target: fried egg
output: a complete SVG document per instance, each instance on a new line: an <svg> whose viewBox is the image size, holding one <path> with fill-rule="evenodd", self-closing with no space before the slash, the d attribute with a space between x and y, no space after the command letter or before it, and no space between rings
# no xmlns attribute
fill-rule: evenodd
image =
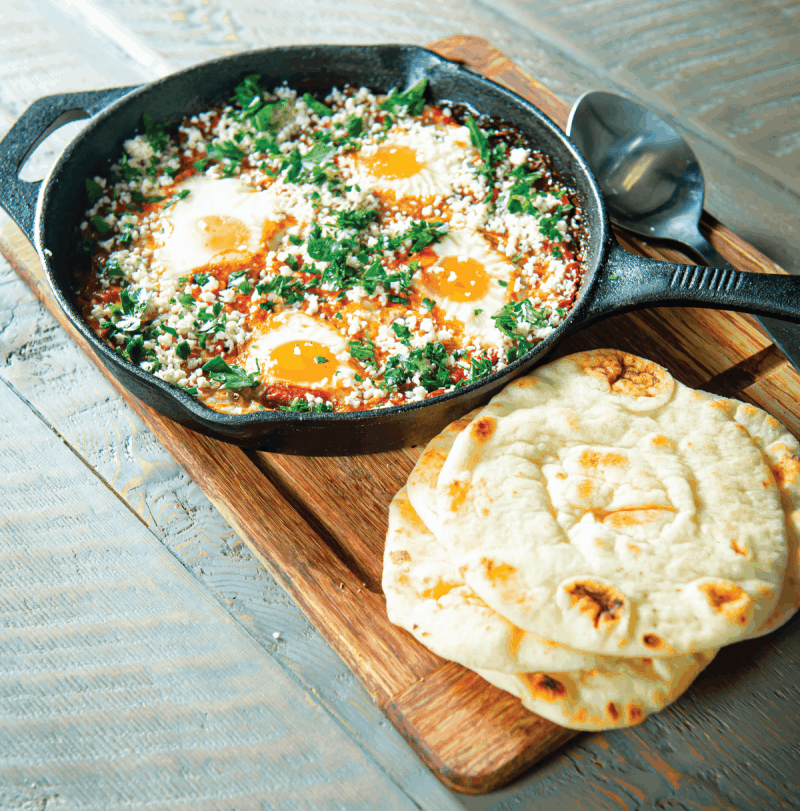
<svg viewBox="0 0 800 811"><path fill-rule="evenodd" d="M473 157L472 150L465 141L460 127L424 126L416 123L408 129L392 128L383 142L363 145L359 152L343 157L341 164L343 170L350 175L350 181L366 191L395 192L396 197L414 197L425 198L439 195L446 196L452 194L456 177L463 172Z"/></svg>
<svg viewBox="0 0 800 811"><path fill-rule="evenodd" d="M163 267L162 278L177 278L182 275L215 262L247 259L262 248L271 249L279 242L286 224L276 196L270 189L255 190L237 178L214 179L204 176L198 176L176 188L175 194L185 191L190 192L173 205L162 210L158 220L151 228L160 244L153 253L154 261Z"/></svg>
<svg viewBox="0 0 800 811"><path fill-rule="evenodd" d="M442 241L414 257L421 265L419 285L424 294L434 300L447 316L461 323L468 334L485 335L495 328L491 316L512 300L513 284L515 268L506 257L493 249L480 233L452 229Z"/></svg>
<svg viewBox="0 0 800 811"><path fill-rule="evenodd" d="M336 357L347 351L347 341L345 337L311 316L295 311L284 311L254 328L258 330L246 347L245 369L250 373L260 372L263 377L288 384L329 391L340 388L343 381L354 376L356 370Z"/></svg>

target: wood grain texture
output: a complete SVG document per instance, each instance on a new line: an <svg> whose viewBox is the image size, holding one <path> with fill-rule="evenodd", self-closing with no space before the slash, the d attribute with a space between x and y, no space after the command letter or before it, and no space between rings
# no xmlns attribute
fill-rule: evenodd
<svg viewBox="0 0 800 811"><path fill-rule="evenodd" d="M361 680L377 704L384 709L397 694L406 693L407 702L417 689L429 696L430 686L424 679L449 666L421 646L410 635L388 622L382 595L371 590L335 551L347 545L339 535L334 546L328 545L301 512L292 505L241 448L205 437L162 417L127 394L96 359L100 369L261 560ZM470 731L446 723L453 716L470 717L473 728L485 714L493 717L494 711L477 690L450 692L447 711L424 742L426 750L436 751L442 767L436 774L448 787L465 792L487 792L511 779L572 735L549 723L518 726L513 736L506 727L486 722L481 746L477 751ZM3 230L0 250L71 335L88 353L92 351L50 297L41 266L21 233L12 225ZM336 477L323 472L317 483L317 493L334 485ZM349 489L331 492L345 508L351 501ZM383 533L364 546L363 550L381 548ZM381 552L371 551L372 569L380 569ZM392 720L403 733L399 708L396 704ZM317 459L332 470L337 458ZM491 754L489 770L483 751ZM358 531L368 538L368 526ZM409 450L396 452L395 457L407 455ZM517 706L517 715L529 714ZM388 508L388 497L382 512Z"/></svg>
<svg viewBox="0 0 800 811"><path fill-rule="evenodd" d="M451 794L416 757L347 666L151 432L0 257L0 377L17 396L18 407L40 415L52 443L66 442L85 469L118 494L117 509L138 516L173 558L265 653L268 681L270 668L280 671L314 704L319 703L335 720L334 727L300 724L300 735L311 738L310 752L322 736L332 744L341 733L361 747L376 768L373 780L390 779L420 808L432 811L460 808ZM18 757L22 774L40 776L39 763L53 746L78 751L82 739L96 733L91 716L82 716L65 732L58 717L44 711L37 721L38 756L30 763L19 757L12 739L0 733L0 785L6 759ZM123 650L122 644L96 663L97 702L108 692L107 714L122 729L130 718L114 701L118 685L106 674L114 667L115 653ZM158 786L169 780L169 772L197 789L198 808L202 797L202 763L172 761L158 765ZM145 779L135 761L120 762L115 777L99 789L98 800L105 795L104 808L112 808L113 783L121 790L133 780ZM25 705L13 703L13 688L0 672L0 717L25 723ZM32 515L18 511L13 515L20 543L29 533L36 537L42 532ZM94 780L92 771L70 769L63 778L78 795ZM26 489L26 503L48 505L53 498L39 478ZM245 748L233 752L230 770L251 768ZM3 811L28 811L25 791L15 801L0 802ZM16 633L12 630L0 637L0 662L14 646ZM126 569L116 589L121 593L138 579L138 571ZM36 603L16 599L9 608L23 618ZM32 640L30 659L49 656L45 645ZM170 662L171 646L153 647L153 656ZM85 538L88 525L80 524L65 530L77 539ZM61 575L66 584L80 573L67 564ZM253 798L237 801L238 810L259 806ZM256 780L250 783L254 798L266 790ZM146 715L136 727L139 736L154 716ZM269 802L276 808L282 805L280 786ZM72 694L65 685L61 704L68 707ZM56 465L59 458L43 446L42 453ZM339 797L334 776L328 799ZM2 419L16 420L15 412L6 410ZM260 768L264 781L275 772ZM152 615L157 620L158 604L152 603ZM2 622L10 623L13 615L6 613ZM37 558L44 566L47 556Z"/></svg>
<svg viewBox="0 0 800 811"><path fill-rule="evenodd" d="M430 703L430 688L447 690L451 684L460 685L456 691L457 695L467 695L469 700L474 700L475 686L479 682L461 681L462 677L453 674L453 666L447 665L442 665L437 661L433 661L421 679L417 679L412 685L395 697L395 707L399 704L405 707L408 715L407 729L415 728L423 732L417 737L427 745L429 738L433 738L434 748L439 745L449 758L446 764L443 760L441 768L445 773L450 767L447 763L454 764L458 767L454 775L479 775L486 786L487 770L494 769L497 774L510 763L514 763L514 758L510 750L501 750L498 759L483 757L483 767L480 758L472 764L476 768L470 768L467 762L470 753L468 748L465 752L448 750L446 745L453 741L436 740L437 725L433 724L430 728L426 727L424 722L414 715L416 707L418 711L420 697L414 695L414 690L419 690L421 695L427 694L426 702ZM328 547L320 537L320 529L324 528L326 532L336 534L337 540L348 533L342 532L341 527L337 528L333 519L335 514L330 505L336 502L330 501L325 509L311 511L306 503L304 514L300 518L305 522L301 534L304 544L308 542L312 545L311 553L302 558L302 565L310 568L323 567L309 573L307 582L309 588L331 587L334 583L335 578L324 578L324 567L331 566L331 571L345 574L349 572L351 578L347 582L356 586L354 594L358 594L358 580L357 573L352 571L347 564L347 556L343 559L335 553L334 548ZM286 487L290 489L293 479L291 467L283 467L279 465L273 465L270 460L260 456L256 459L247 459L245 454L245 462L239 456L232 460L224 453L212 448L205 451L207 460L219 464L232 462L245 465L249 464L248 475L255 477L263 474L264 470L269 470L275 479L275 487L267 493L265 499L248 500L245 507L261 509L267 507L274 510L279 504L283 510L286 500ZM769 356L769 347L764 345L753 354L748 354L752 349L758 346L758 331L752 338L751 343L746 346L744 353L735 354L731 357L741 356L737 363L751 363L755 370L754 376L750 381L751 386L761 382L761 378L777 373L783 373L784 369L778 368L780 364L773 364L767 368L753 362L760 352L765 352ZM360 537L354 537L341 544L341 548L345 549L350 544L361 544L359 551L370 552L374 555L375 550L380 544L380 538L375 535L378 530L378 526L373 526ZM259 532L262 540L266 539L270 544L274 544L281 539L287 529L286 525L279 525L276 531L274 527L269 528L271 533L264 534L263 528L251 531L256 536ZM211 484L203 484L215 499L232 501L238 496L215 483ZM706 374L719 367L719 371L714 373L710 379L729 371L731 367L726 366L727 360L717 364L711 363L707 364L707 368L698 369L698 375ZM705 327L701 321L697 329L701 331L705 329L708 338L708 330L721 327L713 327L726 317L716 313L711 313ZM303 478L308 482L312 482L315 470L312 466L303 471L298 471L298 478ZM407 467L413 460L413 451L406 451L399 459L399 464ZM244 519L240 516L235 516L231 510L237 509L235 504L229 508L229 516L240 522L239 526L244 526ZM327 610L318 599L316 606L312 605L309 610L314 611L323 611ZM362 476L376 475L374 468L362 468ZM618 333L621 341L626 334L626 324L622 322ZM677 335L681 333L680 322L671 324ZM181 437L176 440L176 445L181 445L185 448L186 437ZM344 617L337 621L347 630L348 618ZM157 422L152 423L154 430L160 432L163 427ZM658 333L658 328L651 331L653 343L655 343ZM293 509L303 505L303 499L298 497ZM683 350L684 355L690 355L694 350L690 347ZM386 460L387 467L397 464L397 460ZM269 549L271 564L275 566L273 551ZM480 43L473 42L470 47L478 51ZM669 314L677 311L665 311L665 318L669 324ZM258 537L251 539L251 543L257 546L259 542ZM698 338L696 346L703 346L702 338ZM394 715L403 715L401 711L392 709ZM332 487L331 498L335 496L336 487ZM789 379L787 385L796 385L795 381ZM364 662L356 662L355 667L362 667ZM202 475L202 471L194 471L198 478ZM374 681L376 685L380 684L380 676ZM668 356L670 351L668 346L664 351ZM522 766L533 761L528 760L522 762ZM293 522L295 517L293 513L289 513ZM180 452L180 448L175 447L176 454ZM282 471L281 476L276 475L276 471ZM503 779L507 778L511 773L504 774ZM371 608L375 603L367 603ZM640 733L630 733L631 737ZM521 751L518 743L516 751ZM423 669L430 665L422 664ZM454 706L450 704L451 714ZM347 640L347 644L352 644L351 640ZM416 678L417 674L413 674L411 678ZM332 639L333 645L338 643ZM381 500L376 497L376 503ZM641 319L646 320L644 314ZM278 563L282 565L280 557ZM385 489L389 490L388 483ZM292 550L293 555L297 550Z"/></svg>
<svg viewBox="0 0 800 811"><path fill-rule="evenodd" d="M482 793L500 786L576 735L574 731L565 729L525 710L517 699L490 685L477 675L453 663L447 663L427 675L409 690L396 696L386 709L388 715L434 772L449 786L463 792ZM468 742L455 735L442 739L441 728L468 730Z"/></svg>
<svg viewBox="0 0 800 811"><path fill-rule="evenodd" d="M0 382L0 682L0 809L160 809L241 810L243 797L261 797L268 807L286 811L323 809L332 794L343 807L372 811L376 807L412 809L418 807L382 774L318 703L277 667L129 510L121 510L117 496L4 384ZM319 733L311 739L303 733L312 724ZM46 503L36 494L47 491Z"/></svg>

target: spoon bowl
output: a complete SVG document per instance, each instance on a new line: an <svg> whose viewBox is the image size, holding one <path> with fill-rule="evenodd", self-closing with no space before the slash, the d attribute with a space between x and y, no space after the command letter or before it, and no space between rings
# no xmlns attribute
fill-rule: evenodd
<svg viewBox="0 0 800 811"><path fill-rule="evenodd" d="M636 101L617 94L603 91L590 91L581 96L572 107L566 132L586 160L604 194L608 214L612 222L640 236L674 241L688 247L708 265L715 268L731 268L730 264L701 234L698 226L703 212L704 184L701 168L694 152L677 129ZM793 365L800 371L800 328L782 321L760 318L761 324Z"/></svg>

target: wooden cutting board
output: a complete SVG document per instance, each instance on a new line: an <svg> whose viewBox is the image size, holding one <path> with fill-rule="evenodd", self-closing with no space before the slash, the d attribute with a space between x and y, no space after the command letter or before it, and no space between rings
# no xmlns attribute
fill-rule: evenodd
<svg viewBox="0 0 800 811"><path fill-rule="evenodd" d="M124 397L336 649L382 709L443 783L460 792L480 793L499 788L576 734L526 711L519 702L463 668L431 654L406 633L388 622L380 586L383 547L389 502L405 480L421 450L416 448L368 456L332 458L295 457L247 451L192 432L166 419L140 404L110 378ZM554 356L607 345L630 351L660 362L687 385L753 402L783 421L795 435L800 435L800 377L749 316L714 311L680 308L648 310L611 318L565 341ZM564 128L570 108L481 38L454 36L428 46L443 56L465 64L529 99ZM0 251L71 335L96 359L53 300L35 252L16 226L8 225L0 235ZM784 272L709 216L704 217L704 231L716 248L740 269L757 272ZM691 261L676 251L619 234L620 243L633 252L679 262Z"/></svg>

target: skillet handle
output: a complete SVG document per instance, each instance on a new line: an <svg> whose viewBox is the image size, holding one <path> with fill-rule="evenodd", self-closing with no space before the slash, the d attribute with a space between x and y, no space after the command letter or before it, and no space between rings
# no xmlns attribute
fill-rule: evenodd
<svg viewBox="0 0 800 811"><path fill-rule="evenodd" d="M718 269L665 262L631 254L615 244L611 249L608 261L601 270L594 296L586 314L587 323L618 313L647 306L691 306L747 312L756 315L765 315L800 323L800 276L788 275L749 273L730 269Z"/></svg>
<svg viewBox="0 0 800 811"><path fill-rule="evenodd" d="M21 167L40 143L55 130L67 123L92 116L137 87L138 86L47 96L34 101L21 115L0 143L0 204L15 221L30 241L34 242L34 225L36 204L42 181L28 182L18 177Z"/></svg>

